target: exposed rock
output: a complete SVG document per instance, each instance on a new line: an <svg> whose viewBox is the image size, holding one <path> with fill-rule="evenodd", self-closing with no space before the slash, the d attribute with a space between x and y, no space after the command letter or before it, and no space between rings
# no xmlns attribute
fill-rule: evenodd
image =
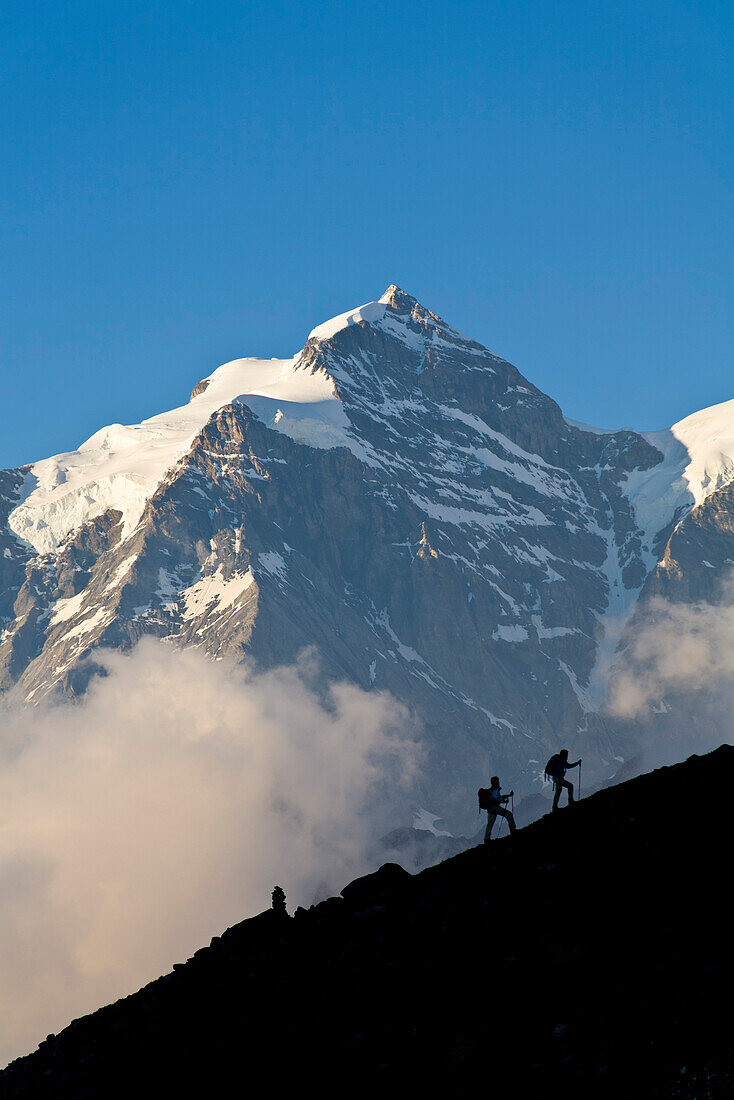
<svg viewBox="0 0 734 1100"><path fill-rule="evenodd" d="M209 379L205 378L197 382L192 391L189 400L192 401L196 397L205 392L209 385Z"/></svg>

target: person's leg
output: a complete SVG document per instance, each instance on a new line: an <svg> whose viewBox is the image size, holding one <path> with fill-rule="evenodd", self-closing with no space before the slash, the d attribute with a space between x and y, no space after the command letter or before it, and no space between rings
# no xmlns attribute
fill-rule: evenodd
<svg viewBox="0 0 734 1100"><path fill-rule="evenodd" d="M495 822L496 816L494 813L488 813L488 819L484 837L484 843L489 843L491 836L492 829Z"/></svg>
<svg viewBox="0 0 734 1100"><path fill-rule="evenodd" d="M562 780L554 780L554 795L552 808L554 812L559 809L559 801L562 789Z"/></svg>
<svg viewBox="0 0 734 1100"><path fill-rule="evenodd" d="M568 793L568 800L569 804L574 803L574 788L572 783L564 779L563 782L563 786L567 789Z"/></svg>
<svg viewBox="0 0 734 1100"><path fill-rule="evenodd" d="M498 811L508 822L509 827L511 833L514 833L516 829L513 813L505 808L503 808Z"/></svg>

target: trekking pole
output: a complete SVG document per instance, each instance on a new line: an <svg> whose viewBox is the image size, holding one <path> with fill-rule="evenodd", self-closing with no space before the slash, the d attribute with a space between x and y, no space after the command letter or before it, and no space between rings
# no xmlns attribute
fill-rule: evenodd
<svg viewBox="0 0 734 1100"><path fill-rule="evenodd" d="M579 800L581 800L582 794L582 782L581 777L582 771L581 773L582 766L579 762L579 795L578 793Z"/></svg>

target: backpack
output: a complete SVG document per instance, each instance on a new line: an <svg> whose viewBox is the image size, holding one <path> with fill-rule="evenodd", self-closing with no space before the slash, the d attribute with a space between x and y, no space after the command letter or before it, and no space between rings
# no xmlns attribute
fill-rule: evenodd
<svg viewBox="0 0 734 1100"><path fill-rule="evenodd" d="M491 789L483 788L478 789L478 796L479 810L489 810L492 803L491 794Z"/></svg>
<svg viewBox="0 0 734 1100"><path fill-rule="evenodd" d="M554 754L548 761L545 768L545 775L546 779L555 780L562 774L563 766L560 754Z"/></svg>

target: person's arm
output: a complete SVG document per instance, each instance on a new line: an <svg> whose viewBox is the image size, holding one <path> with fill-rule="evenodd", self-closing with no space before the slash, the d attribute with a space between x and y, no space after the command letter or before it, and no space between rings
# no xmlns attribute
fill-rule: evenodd
<svg viewBox="0 0 734 1100"><path fill-rule="evenodd" d="M506 803L510 800L510 798L514 796L514 791L511 791L510 794L501 798L501 802Z"/></svg>
<svg viewBox="0 0 734 1100"><path fill-rule="evenodd" d="M578 758L580 759L574 763L571 763L567 764L568 769L569 768L573 768L579 766L582 762L582 758Z"/></svg>

